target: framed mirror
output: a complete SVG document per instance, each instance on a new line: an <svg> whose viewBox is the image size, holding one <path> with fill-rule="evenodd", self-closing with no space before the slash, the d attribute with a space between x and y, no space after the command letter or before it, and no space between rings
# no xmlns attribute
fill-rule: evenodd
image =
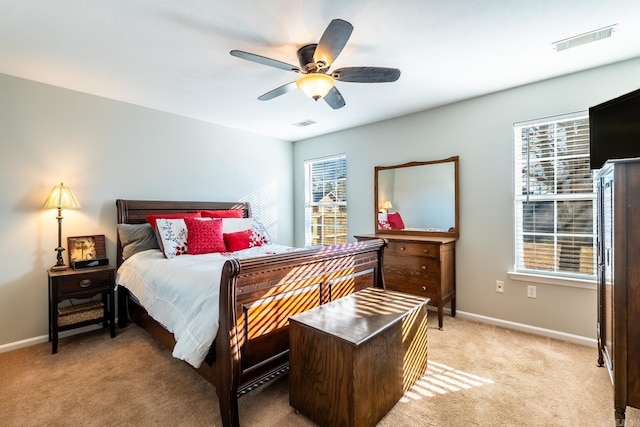
<svg viewBox="0 0 640 427"><path fill-rule="evenodd" d="M413 162L397 165L375 167L374 201L375 227L376 233L385 234L385 233L450 237L459 238L459 157L455 156L445 159L420 162Z"/></svg>

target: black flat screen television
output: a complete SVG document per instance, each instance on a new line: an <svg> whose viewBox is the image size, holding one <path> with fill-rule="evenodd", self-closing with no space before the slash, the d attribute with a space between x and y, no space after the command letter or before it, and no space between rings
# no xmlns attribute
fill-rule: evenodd
<svg viewBox="0 0 640 427"><path fill-rule="evenodd" d="M590 136L590 169L600 169L608 159L640 158L640 88L638 90L589 108Z"/></svg>

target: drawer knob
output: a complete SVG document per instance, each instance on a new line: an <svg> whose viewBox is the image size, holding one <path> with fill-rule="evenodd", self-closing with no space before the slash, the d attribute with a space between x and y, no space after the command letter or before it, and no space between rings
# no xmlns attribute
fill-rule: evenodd
<svg viewBox="0 0 640 427"><path fill-rule="evenodd" d="M400 250L403 251L405 250L405 247L400 247Z"/></svg>
<svg viewBox="0 0 640 427"><path fill-rule="evenodd" d="M424 249L424 253L428 253L430 251L428 249Z"/></svg>
<svg viewBox="0 0 640 427"><path fill-rule="evenodd" d="M422 290L425 291L427 290L427 287L426 286L422 286Z"/></svg>
<svg viewBox="0 0 640 427"><path fill-rule="evenodd" d="M422 268L422 270L426 270L426 266L423 265Z"/></svg>
<svg viewBox="0 0 640 427"><path fill-rule="evenodd" d="M79 286L83 288L86 288L91 286L91 280L89 279L84 279L80 281Z"/></svg>

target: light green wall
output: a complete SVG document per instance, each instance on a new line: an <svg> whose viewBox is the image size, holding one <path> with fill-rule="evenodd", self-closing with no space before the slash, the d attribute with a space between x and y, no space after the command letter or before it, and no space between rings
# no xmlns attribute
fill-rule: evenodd
<svg viewBox="0 0 640 427"><path fill-rule="evenodd" d="M0 180L2 187L0 202L0 255L2 275L0 279L0 345L47 336L47 268L54 264L57 241L56 211L41 209L50 189L61 181L72 189L82 208L63 212L63 243L66 247L66 237L91 234L106 234L108 258L115 262L115 198L169 200L211 200L224 201L247 200L251 202L255 215L262 219L275 241L284 244L293 244L292 193L292 143L232 129L153 110L0 74Z"/></svg>
<svg viewBox="0 0 640 427"><path fill-rule="evenodd" d="M0 247L3 275L0 279L0 345L41 338L48 333L46 269L55 262L56 231L55 212L40 208L52 186L61 180L71 187L83 208L64 212L63 240L69 235L106 234L109 259L115 259L115 199L249 200L278 243L302 245L304 241L304 221L303 160L345 152L348 157L349 235L373 232L373 167L460 155L461 236L457 246L458 309L465 312L595 338L595 291L538 284L538 299L526 299L526 282L512 281L506 276L513 263L512 178L512 123L580 110L640 87L640 58L475 99L293 144L178 116L0 74L0 176L4 186L0 202L0 229L4 244ZM495 294L495 280L505 281L505 294Z"/></svg>
<svg viewBox="0 0 640 427"><path fill-rule="evenodd" d="M374 166L437 159L460 155L460 239L457 244L457 309L466 312L595 339L596 325L596 290L537 284L537 299L526 297L527 282L510 280L506 273L513 267L513 126L515 122L578 111L639 88L640 84L640 59L621 63L521 87L411 115L294 143L295 227L296 244L303 242L304 219L303 160L346 152L348 167L348 227L350 236L374 232L373 174ZM505 294L495 293L495 280L505 281Z"/></svg>

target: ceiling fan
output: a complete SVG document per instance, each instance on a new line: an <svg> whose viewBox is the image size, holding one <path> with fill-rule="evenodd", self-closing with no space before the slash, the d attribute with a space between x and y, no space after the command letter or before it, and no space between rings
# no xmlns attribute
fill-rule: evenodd
<svg viewBox="0 0 640 427"><path fill-rule="evenodd" d="M286 84L261 95L258 99L263 101L272 99L298 88L315 100L322 98L334 109L342 108L345 104L343 97L334 84L335 80L343 82L371 83L394 82L400 77L400 70L395 68L375 67L368 66L360 67L345 67L330 72L329 68L344 48L353 30L353 26L349 22L339 19L334 19L329 24L317 44L308 44L298 48L297 55L300 67L263 56L239 50L232 50L230 54L236 57L273 67L302 74L297 80Z"/></svg>

